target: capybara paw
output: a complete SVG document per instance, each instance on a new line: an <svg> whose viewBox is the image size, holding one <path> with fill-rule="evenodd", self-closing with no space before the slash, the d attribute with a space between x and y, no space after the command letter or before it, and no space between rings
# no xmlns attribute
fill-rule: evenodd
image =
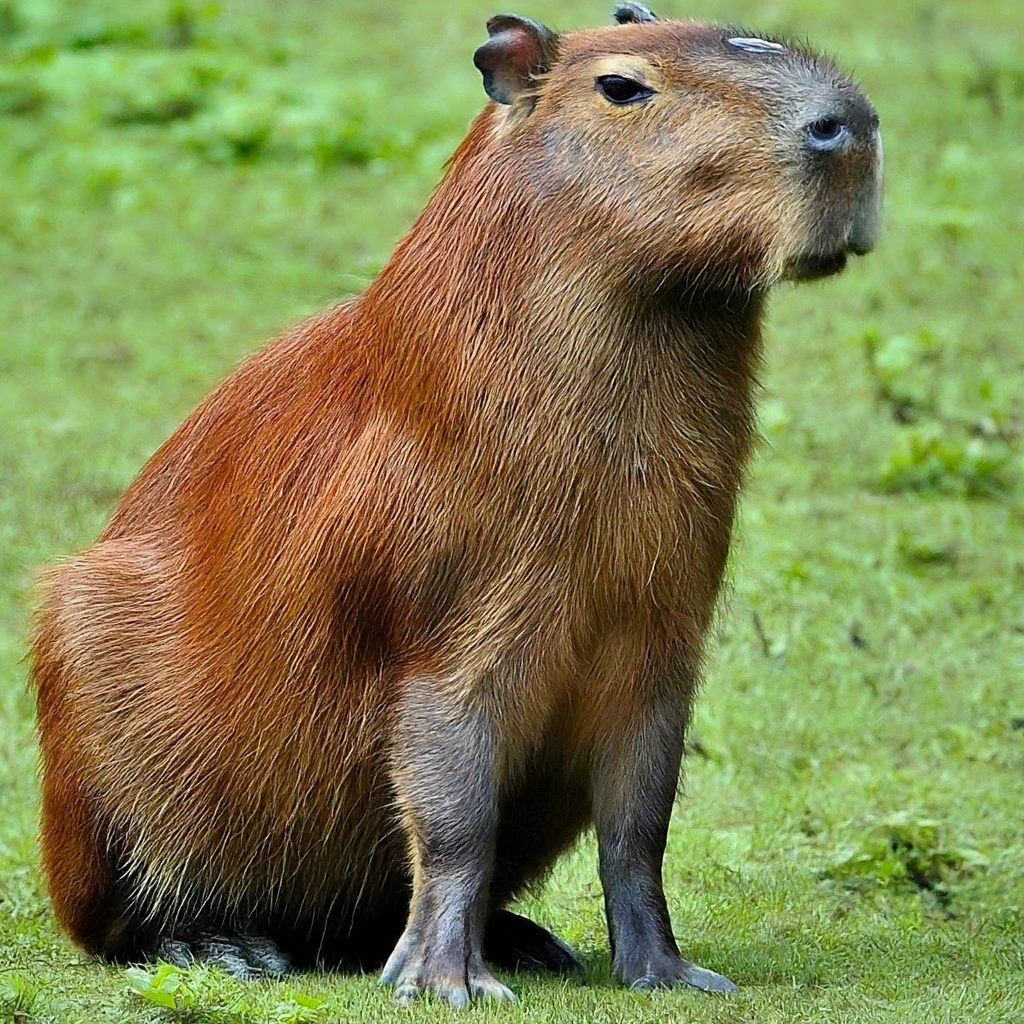
<svg viewBox="0 0 1024 1024"><path fill-rule="evenodd" d="M419 997L429 995L457 1009L466 1008L472 1000L490 1000L498 1002L516 1002L516 996L489 972L484 969L467 973L466 979L433 974L428 971L419 972L414 976L401 978L395 985L395 1000L405 1006Z"/></svg>
<svg viewBox="0 0 1024 1024"><path fill-rule="evenodd" d="M497 1002L517 1002L516 997L513 992L492 975L485 967L474 970L469 970L467 978L470 995L475 1000L489 1000Z"/></svg>
<svg viewBox="0 0 1024 1024"><path fill-rule="evenodd" d="M577 953L566 943L548 930L526 918L506 910L498 910L491 915L485 932L484 947L485 958L505 970L544 970L560 973L565 973L583 970L583 965Z"/></svg>
<svg viewBox="0 0 1024 1024"><path fill-rule="evenodd" d="M629 964L615 967L616 976L634 990L649 990L683 985L714 993L732 993L738 991L738 987L725 976L692 963L678 956L665 955L640 961L634 960Z"/></svg>
<svg viewBox="0 0 1024 1024"><path fill-rule="evenodd" d="M247 981L269 978L278 978L287 974L291 966L289 958L270 940L259 936L241 935L236 936L204 935L187 939L173 938L162 939L156 947L155 956L182 968L197 963L204 963L220 968L233 977Z"/></svg>
<svg viewBox="0 0 1024 1024"><path fill-rule="evenodd" d="M429 954L421 955L413 949L408 953L397 951L388 962L381 977L381 984L393 986L396 1001L405 1005L422 996L430 996L457 1009L465 1008L474 1000L515 1001L515 995L500 982L480 963L439 964Z"/></svg>

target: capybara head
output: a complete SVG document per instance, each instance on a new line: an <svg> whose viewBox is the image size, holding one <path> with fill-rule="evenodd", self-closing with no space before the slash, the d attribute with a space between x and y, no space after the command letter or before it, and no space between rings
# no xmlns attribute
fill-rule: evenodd
<svg viewBox="0 0 1024 1024"><path fill-rule="evenodd" d="M519 177L536 200L561 213L559 228L612 274L646 282L727 288L764 288L780 280L819 277L842 270L849 252L863 254L874 246L879 220L882 155L878 116L861 90L830 63L801 46L737 29L695 22L660 20L638 3L617 6L614 25L560 35L525 17L501 14L488 22L490 37L474 57L492 100L490 144L521 163Z"/></svg>

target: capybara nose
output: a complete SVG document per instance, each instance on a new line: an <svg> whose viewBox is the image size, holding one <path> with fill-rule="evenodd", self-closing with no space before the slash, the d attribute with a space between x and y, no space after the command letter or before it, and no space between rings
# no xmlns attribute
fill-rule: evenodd
<svg viewBox="0 0 1024 1024"><path fill-rule="evenodd" d="M851 251L858 255L864 255L873 249L877 241L881 221L883 156L881 136L876 127L873 132L873 163L872 172L858 196L848 244Z"/></svg>

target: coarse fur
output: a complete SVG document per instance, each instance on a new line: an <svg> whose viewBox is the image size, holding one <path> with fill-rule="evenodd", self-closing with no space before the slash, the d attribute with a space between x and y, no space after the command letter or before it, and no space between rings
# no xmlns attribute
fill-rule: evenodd
<svg viewBox="0 0 1024 1024"><path fill-rule="evenodd" d="M467 919L510 922L495 915L596 820L607 892L617 884L615 821L636 820L660 872L659 837L725 563L737 496L752 442L761 317L766 288L868 244L854 237L877 202L877 145L867 137L826 168L799 158L793 118L813 119L821 93L861 115L867 103L832 67L796 47L774 60L728 49L729 31L697 23L645 21L629 16L617 27L536 37L515 18L500 30L547 49L475 121L425 210L364 294L303 324L254 355L213 392L144 466L96 544L50 574L32 651L43 769L42 859L58 921L80 946L116 960L141 959L221 935L266 935L299 962L382 963L414 910L401 950L423 940L417 917L442 914L430 897L432 862L468 819L480 823L473 860L478 877ZM601 74L627 75L656 89L657 102L615 108L593 86ZM632 969L620 940L615 969L625 981L662 980L653 967ZM613 940L629 926L609 895ZM460 1002L428 977L421 987Z"/></svg>

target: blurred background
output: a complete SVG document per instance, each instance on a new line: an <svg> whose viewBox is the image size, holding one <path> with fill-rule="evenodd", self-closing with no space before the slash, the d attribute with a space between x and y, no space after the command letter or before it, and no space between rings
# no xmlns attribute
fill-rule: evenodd
<svg viewBox="0 0 1024 1024"><path fill-rule="evenodd" d="M653 1004L609 989L599 890L588 845L569 858L529 907L587 954L590 990L537 982L516 986L536 1019L858 1020L1023 1020L1024 754L1024 346L1021 341L1024 275L1024 14L1009 0L970 5L930 0L658 0L659 15L706 18L808 39L855 73L881 113L886 153L886 232L879 250L836 279L777 291L769 317L759 451L744 501L716 649L692 738L686 792L674 821L666 871L673 913L686 950L746 986L729 1005L674 993ZM206 1019L319 1020L358 1007L359 1019L389 1019L390 1006L369 981L318 980L242 992L208 975L128 977L113 969L82 968L54 931L35 864L35 751L23 660L34 570L91 542L140 465L214 383L271 334L366 286L423 203L484 96L471 56L496 8L481 0L368 4L320 0L134 0L0 0L0 1011L21 1020L148 1020L168 1000ZM560 29L609 21L611 1L528 3L515 8Z"/></svg>

